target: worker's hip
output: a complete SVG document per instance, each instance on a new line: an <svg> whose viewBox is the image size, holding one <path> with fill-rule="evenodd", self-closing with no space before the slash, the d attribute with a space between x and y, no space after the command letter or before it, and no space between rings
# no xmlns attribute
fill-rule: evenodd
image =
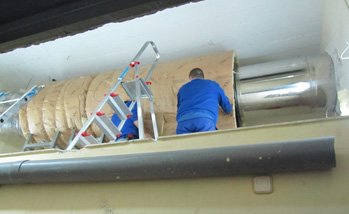
<svg viewBox="0 0 349 214"><path fill-rule="evenodd" d="M199 118L195 118L184 120L179 121L177 124L176 134L181 134L197 132L211 131L216 130L216 124L214 120L209 118L203 117Z"/></svg>
<svg viewBox="0 0 349 214"><path fill-rule="evenodd" d="M214 121L215 121L215 117L211 114L208 112L199 111L195 112L188 112L183 114L179 116L177 116L177 122L185 121L190 119L201 118L205 118L210 119Z"/></svg>

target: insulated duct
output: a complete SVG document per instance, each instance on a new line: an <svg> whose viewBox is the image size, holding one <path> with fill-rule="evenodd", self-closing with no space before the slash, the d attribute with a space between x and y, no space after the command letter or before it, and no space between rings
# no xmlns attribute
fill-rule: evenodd
<svg viewBox="0 0 349 214"><path fill-rule="evenodd" d="M333 64L331 58L327 55L308 57L301 57L259 64L241 67L235 77L235 96L237 116L239 126L249 126L300 120L318 118L323 118L332 116L336 114L336 91Z"/></svg>
<svg viewBox="0 0 349 214"><path fill-rule="evenodd" d="M336 164L334 146L334 137L326 137L321 138L248 145L198 149L122 155L68 159L46 160L26 160L8 163L0 163L0 184L19 184L42 183L111 181L157 179L184 178L239 175L246 174L252 174L314 170L321 170L334 168Z"/></svg>
<svg viewBox="0 0 349 214"><path fill-rule="evenodd" d="M90 115L96 108L124 71L120 69L82 76L72 79L45 83L45 88L40 91L19 113L20 128L26 138L31 134L33 135L33 143L43 141L50 142L54 139L57 129L60 133L57 144L64 149L74 128L79 132ZM158 131L160 136L175 135L177 103L177 93L180 87L189 81L188 76L191 69L197 67L201 67L205 72L208 79L213 79L222 86L230 100L234 104L233 81L233 76L232 72L236 66L235 51L227 51L219 53L182 59L159 63L155 68L149 80L152 84L150 85L154 98L154 109L155 109ZM144 119L144 126L146 131L151 134L153 130L149 103L147 99L143 99L142 103ZM223 111L219 112L221 118L217 124L217 129L229 129L236 128L235 118L223 116ZM140 78L145 78L149 71L151 65L144 64L145 59L140 59ZM100 129L93 123L87 131L97 137L99 137L101 133ZM120 85L115 91L123 100L130 99ZM100 110L110 117L115 112L107 105ZM123 81L134 80L134 69L131 69L123 79Z"/></svg>

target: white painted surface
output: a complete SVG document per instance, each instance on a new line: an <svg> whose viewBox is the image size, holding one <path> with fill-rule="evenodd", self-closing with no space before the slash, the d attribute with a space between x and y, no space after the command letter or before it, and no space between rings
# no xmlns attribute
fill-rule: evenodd
<svg viewBox="0 0 349 214"><path fill-rule="evenodd" d="M29 47L15 50L11 52L0 55L0 90L17 90L31 84L45 83L53 78L59 80L68 79L86 74L102 72L112 69L124 69L147 40L151 40L155 42L161 54L161 61L168 61L174 59L206 54L228 50L236 50L241 65L245 65L324 52L320 49L321 41L324 0L206 0L201 2L192 3L179 7L164 10L151 15L120 23L111 23L94 30ZM146 64L147 60L140 63Z"/></svg>
<svg viewBox="0 0 349 214"><path fill-rule="evenodd" d="M323 28L322 49L326 49L331 55L335 64L337 81L336 85L338 90L349 89L349 59L345 60L339 58L347 46L347 42L349 42L349 7L344 0L325 0L325 7L323 21ZM349 55L349 53L346 54Z"/></svg>

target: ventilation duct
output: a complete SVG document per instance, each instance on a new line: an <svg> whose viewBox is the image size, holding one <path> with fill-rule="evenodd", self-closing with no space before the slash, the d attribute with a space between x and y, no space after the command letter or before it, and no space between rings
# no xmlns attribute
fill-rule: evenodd
<svg viewBox="0 0 349 214"><path fill-rule="evenodd" d="M328 55L323 55L314 57L302 57L247 66L240 67L239 71L235 76L236 85L235 95L238 124L241 126L249 126L300 120L318 118L323 118L333 116L336 112L336 93L334 73L332 61Z"/></svg>

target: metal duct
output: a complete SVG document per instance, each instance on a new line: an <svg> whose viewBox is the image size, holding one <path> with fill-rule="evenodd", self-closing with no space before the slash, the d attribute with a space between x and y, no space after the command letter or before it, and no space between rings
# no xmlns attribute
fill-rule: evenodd
<svg viewBox="0 0 349 214"><path fill-rule="evenodd" d="M19 121L19 117L18 114L15 116L14 116L5 123L4 124L0 129L0 134L16 135L17 136L23 137L23 134L20 125Z"/></svg>
<svg viewBox="0 0 349 214"><path fill-rule="evenodd" d="M23 136L19 121L19 115L17 114L10 119L0 127L0 134L5 134L14 135ZM1 114L8 108L24 94L22 93L21 93L1 92L0 93L0 114Z"/></svg>
<svg viewBox="0 0 349 214"><path fill-rule="evenodd" d="M332 116L336 113L335 109L336 105L336 92L333 65L331 58L327 55L312 57L302 57L241 67L236 75L235 93L236 99L236 109L239 126L247 126L300 120L316 118L322 118Z"/></svg>
<svg viewBox="0 0 349 214"><path fill-rule="evenodd" d="M68 159L23 161L0 164L0 184L45 183L95 181L138 180L148 179L183 178L217 176L225 176L243 174L251 174L300 171L309 170L329 169L336 166L334 146L334 137L321 138L293 141L224 147L173 151L122 155Z"/></svg>

